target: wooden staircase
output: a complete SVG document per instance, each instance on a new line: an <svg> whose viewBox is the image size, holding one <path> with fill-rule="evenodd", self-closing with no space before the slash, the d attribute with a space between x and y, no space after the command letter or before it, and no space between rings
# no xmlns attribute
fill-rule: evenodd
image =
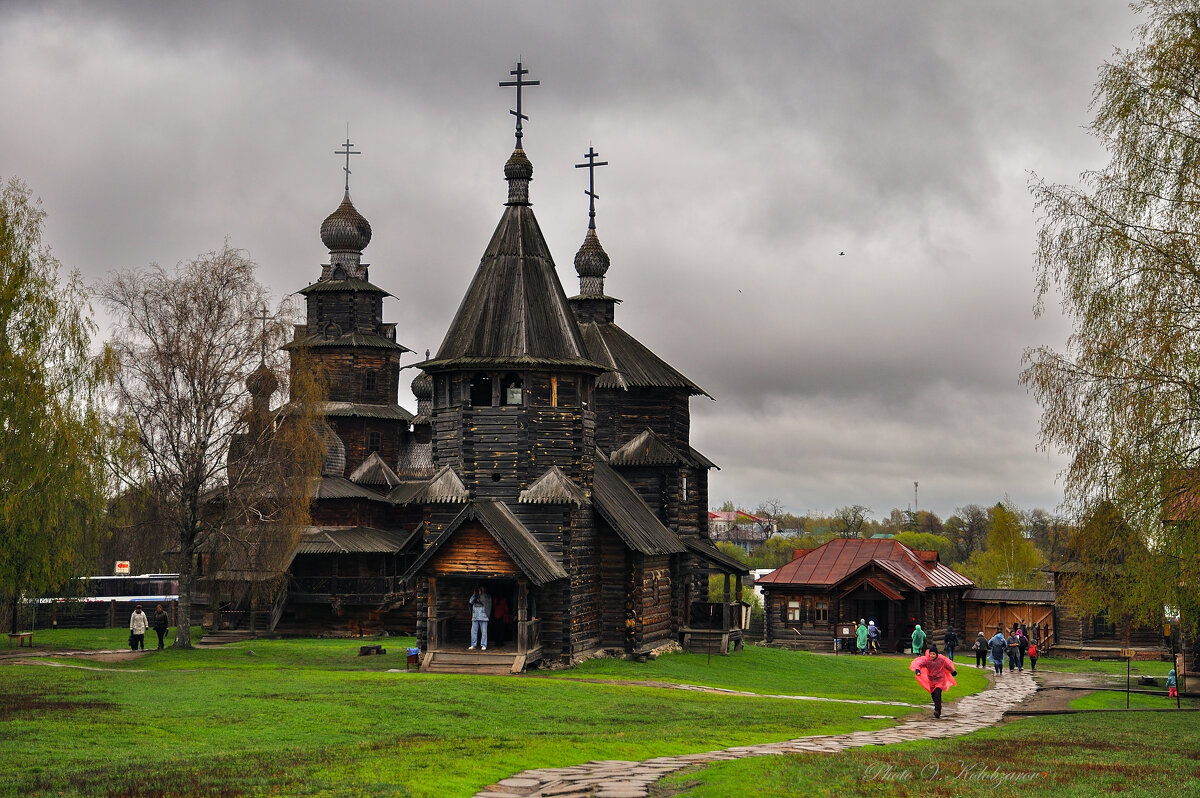
<svg viewBox="0 0 1200 798"><path fill-rule="evenodd" d="M420 668L422 673L451 673L494 674L499 675L519 673L525 668L526 656L511 650L479 651L457 649L430 651L425 653Z"/></svg>

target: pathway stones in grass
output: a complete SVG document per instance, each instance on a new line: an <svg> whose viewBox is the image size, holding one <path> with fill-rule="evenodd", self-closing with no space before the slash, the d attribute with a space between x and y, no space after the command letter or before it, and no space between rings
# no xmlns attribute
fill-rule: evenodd
<svg viewBox="0 0 1200 798"><path fill-rule="evenodd" d="M911 718L892 728L876 731L860 731L842 735L810 736L774 743L733 747L724 750L677 756L658 757L640 762L604 760L571 767L528 770L489 786L474 798L573 798L578 795L599 798L643 798L648 795L650 786L664 775L691 766L746 757L808 752L834 753L858 747L961 736L1000 722L1004 713L1035 693L1037 688L1029 674L1011 673L996 680L989 689L961 699L945 707L943 719L936 720L927 715ZM896 702L843 700L850 703L873 704L900 704Z"/></svg>

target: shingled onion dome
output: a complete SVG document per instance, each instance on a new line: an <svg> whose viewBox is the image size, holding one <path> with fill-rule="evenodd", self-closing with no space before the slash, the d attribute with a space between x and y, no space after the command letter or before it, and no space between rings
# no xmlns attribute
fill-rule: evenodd
<svg viewBox="0 0 1200 798"><path fill-rule="evenodd" d="M264 363L260 363L259 367L252 372L246 379L246 386L251 396L256 398L269 397L279 388L278 380L272 370L267 367Z"/></svg>
<svg viewBox="0 0 1200 798"><path fill-rule="evenodd" d="M504 167L505 178L509 184L507 205L529 205L529 186L533 173L533 167L522 148L518 147L513 152Z"/></svg>
<svg viewBox="0 0 1200 798"><path fill-rule="evenodd" d="M352 252L361 253L371 241L372 231L370 223L356 210L347 192L338 208L323 221L320 230L322 241L331 252Z"/></svg>
<svg viewBox="0 0 1200 798"><path fill-rule="evenodd" d="M574 262L576 271L580 278L580 295L585 296L604 296L604 277L610 265L610 258L604 250L598 238L595 228L591 226L587 231L584 241L575 256Z"/></svg>
<svg viewBox="0 0 1200 798"><path fill-rule="evenodd" d="M411 382L411 390L417 401L417 415L426 417L430 416L432 409L433 387L433 381L432 376L427 373L421 373Z"/></svg>

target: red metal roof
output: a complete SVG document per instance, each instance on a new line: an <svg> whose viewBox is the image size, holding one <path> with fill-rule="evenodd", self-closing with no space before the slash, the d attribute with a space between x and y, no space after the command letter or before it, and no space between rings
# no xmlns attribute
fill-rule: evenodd
<svg viewBox="0 0 1200 798"><path fill-rule="evenodd" d="M974 587L970 580L939 562L935 553L919 552L894 539L835 539L756 580L756 584L800 585L831 587L872 562L918 591L934 588Z"/></svg>

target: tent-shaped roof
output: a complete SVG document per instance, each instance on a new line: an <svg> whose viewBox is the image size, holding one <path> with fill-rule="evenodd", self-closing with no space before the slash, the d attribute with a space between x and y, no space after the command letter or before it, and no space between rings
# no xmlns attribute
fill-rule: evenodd
<svg viewBox="0 0 1200 798"><path fill-rule="evenodd" d="M832 587L869 564L875 564L915 590L921 591L938 588L973 587L973 582L939 562L935 553L918 552L895 540L835 539L815 549L798 552L799 557L755 581L760 584L787 585L804 585Z"/></svg>
<svg viewBox="0 0 1200 798"><path fill-rule="evenodd" d="M554 262L530 205L517 203L507 205L470 285L434 359L421 364L426 371L449 368L497 366L579 368L600 373L604 368L589 357L577 324L556 273Z"/></svg>
<svg viewBox="0 0 1200 798"><path fill-rule="evenodd" d="M403 575L402 580L407 581L416 577L424 567L449 541L457 530L466 522L472 520L478 521L495 539L522 572L539 586L567 577L566 571L541 545L532 534L503 503L495 501L477 501L470 504L450 523L438 538L428 545L422 554Z"/></svg>
<svg viewBox="0 0 1200 798"><path fill-rule="evenodd" d="M653 555L684 552L685 548L677 535L665 526L650 509L635 490L615 471L598 457L594 464L593 493L593 504L599 513L612 527L629 547L644 554Z"/></svg>
<svg viewBox="0 0 1200 798"><path fill-rule="evenodd" d="M518 503L549 504L571 504L582 505L587 503L587 499L582 490L563 472L557 466L553 466L519 494Z"/></svg>

